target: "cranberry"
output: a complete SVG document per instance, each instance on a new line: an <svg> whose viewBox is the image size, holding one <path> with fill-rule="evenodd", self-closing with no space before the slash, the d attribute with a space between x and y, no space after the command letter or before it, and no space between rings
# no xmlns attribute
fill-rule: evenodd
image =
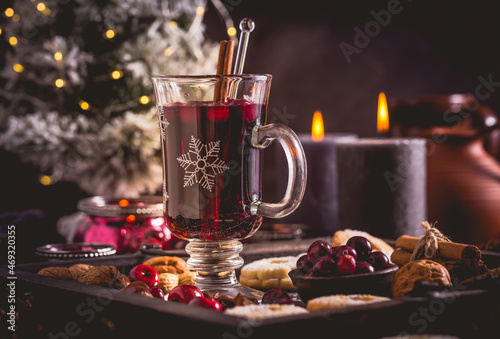
<svg viewBox="0 0 500 339"><path fill-rule="evenodd" d="M302 255L297 261L296 266L299 271L304 274L308 271L313 267L313 264L309 262L307 255Z"/></svg>
<svg viewBox="0 0 500 339"><path fill-rule="evenodd" d="M276 300L283 299L291 299L288 294L284 290L280 289L272 289L263 294L262 303L265 304L272 304L276 302Z"/></svg>
<svg viewBox="0 0 500 339"><path fill-rule="evenodd" d="M338 272L345 274L351 274L355 272L356 268L356 261L354 257L348 254L343 255L345 256L341 256L338 260L337 264L337 268Z"/></svg>
<svg viewBox="0 0 500 339"><path fill-rule="evenodd" d="M229 109L227 106L219 104L208 104L206 108L207 115L210 120L217 122L221 122L227 120L229 117Z"/></svg>
<svg viewBox="0 0 500 339"><path fill-rule="evenodd" d="M367 273L371 273L375 271L375 270L371 264L365 261L358 261L356 264L356 269L355 273L358 274Z"/></svg>
<svg viewBox="0 0 500 339"><path fill-rule="evenodd" d="M149 287L149 291L153 297L160 299L164 299L164 294L163 290L158 287L151 287L150 289Z"/></svg>
<svg viewBox="0 0 500 339"><path fill-rule="evenodd" d="M374 268L376 270L381 270L387 268L391 265L389 260L387 256L383 253L382 252L374 251L368 257L367 262L371 264Z"/></svg>
<svg viewBox="0 0 500 339"><path fill-rule="evenodd" d="M313 270L315 274L315 276L333 276L336 272L336 264L332 257L331 257L327 255L319 258L318 258L313 267Z"/></svg>
<svg viewBox="0 0 500 339"><path fill-rule="evenodd" d="M170 292L167 300L186 304L190 302L194 298L203 297L202 291L197 287L193 285L187 284L179 285L173 288Z"/></svg>
<svg viewBox="0 0 500 339"><path fill-rule="evenodd" d="M361 260L366 259L371 252L372 250L372 246L369 240L364 237L360 236L354 236L349 239L346 244L347 245L353 248L356 252L358 256L357 260Z"/></svg>
<svg viewBox="0 0 500 339"><path fill-rule="evenodd" d="M355 262L357 259L357 253L355 249L347 245L343 245L339 246L336 252L336 257L337 261L343 256L347 254L353 257L354 257Z"/></svg>
<svg viewBox="0 0 500 339"><path fill-rule="evenodd" d="M203 297L198 297L194 298L189 301L188 305L192 306L196 306L200 307L205 308L219 312L222 312L222 305L218 302L217 301L201 296Z"/></svg>
<svg viewBox="0 0 500 339"><path fill-rule="evenodd" d="M262 107L254 104L251 104L249 105L242 106L244 107L244 111L245 119L247 122L251 122L256 120L260 113L259 110Z"/></svg>
<svg viewBox="0 0 500 339"><path fill-rule="evenodd" d="M314 263L318 258L325 255L329 255L332 256L332 253L330 245L327 242L323 240L315 240L310 246L307 253L307 256L310 263Z"/></svg>
<svg viewBox="0 0 500 339"><path fill-rule="evenodd" d="M262 109L262 106L255 104L252 103L247 100L243 99L236 99L229 102L229 106L237 107L241 109L242 115L242 117L246 122L250 122L255 121L260 114L260 109Z"/></svg>
<svg viewBox="0 0 500 339"><path fill-rule="evenodd" d="M141 281L145 282L148 286L153 287L158 285L159 281L159 276L156 270L152 267L148 265L141 264L136 266L130 271L129 276L132 281Z"/></svg>

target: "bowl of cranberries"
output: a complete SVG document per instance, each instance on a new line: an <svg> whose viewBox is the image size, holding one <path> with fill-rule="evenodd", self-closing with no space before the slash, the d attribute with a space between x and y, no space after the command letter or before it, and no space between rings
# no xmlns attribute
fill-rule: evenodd
<svg viewBox="0 0 500 339"><path fill-rule="evenodd" d="M384 253L377 251L372 251L371 243L365 238L360 236L354 236L349 239L345 245L332 247L326 240L315 240L309 247L307 253L300 257L297 262L296 269L292 270L289 275L299 295L304 302L317 297L335 294L370 294L391 297L391 282L398 269L397 265L391 263L389 259Z"/></svg>

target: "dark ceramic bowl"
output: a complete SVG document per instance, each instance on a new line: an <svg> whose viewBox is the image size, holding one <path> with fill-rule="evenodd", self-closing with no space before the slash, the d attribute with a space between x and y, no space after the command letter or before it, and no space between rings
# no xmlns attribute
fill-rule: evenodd
<svg viewBox="0 0 500 339"><path fill-rule="evenodd" d="M289 275L298 294L305 304L309 300L318 297L337 294L369 294L390 297L392 296L391 285L393 279L398 270L398 266L394 265L389 268L371 273L367 273L352 275L346 275L331 277L306 277L303 273L296 269L289 272Z"/></svg>

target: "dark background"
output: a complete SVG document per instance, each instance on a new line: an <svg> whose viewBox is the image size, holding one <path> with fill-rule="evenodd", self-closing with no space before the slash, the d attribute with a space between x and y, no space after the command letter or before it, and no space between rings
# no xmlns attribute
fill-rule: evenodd
<svg viewBox="0 0 500 339"><path fill-rule="evenodd" d="M301 2L258 0L223 0L237 26L241 18L248 17L256 21L256 29L251 35L244 73L268 73L273 75L268 120L285 123L299 133L309 133L312 116L315 110L321 110L324 116L326 132L351 132L363 137L376 135L376 108L379 91L385 91L388 99L421 95L473 92L479 83L478 76L500 81L500 51L498 38L500 30L497 7L494 1L416 1L404 0L400 2L401 13L391 15L390 23L381 29L358 54L351 54L352 62L347 62L339 46L341 41L354 46L355 26L364 31L367 23L375 20L370 11L387 10L389 1L313 1ZM16 156L0 152L0 211L24 211L33 207L42 212L42 216L36 212L22 222L17 222L15 214L1 220L3 224L14 223L18 224L19 253L24 253L22 260L33 260L29 254L36 245L64 241L55 233L55 223L60 217L76 211L76 202L87 195L72 184L60 183L50 186L40 186L37 172L30 166L22 164ZM227 39L226 26L210 3L205 16L208 37L216 41ZM265 197L273 197L274 183L272 155L270 150L266 154L264 187ZM484 102L500 112L500 97L496 91ZM285 112L287 119L279 119Z"/></svg>
<svg viewBox="0 0 500 339"><path fill-rule="evenodd" d="M500 22L497 17L496 5L492 2L480 1L387 1L312 1L300 2L253 0L224 0L237 27L242 18L248 17L255 21L256 27L251 35L244 72L249 73L268 73L273 75L267 121L285 123L298 133L310 133L312 117L315 109L323 113L326 133L353 133L363 137L376 136L376 111L379 92L384 91L388 100L426 95L474 92L480 83L478 77L489 78L500 82L500 48L497 37L500 32ZM275 150L265 152L264 200L279 200L283 194L275 187L279 179L273 170ZM380 28L378 34L368 35L369 42L359 52L350 55L351 63L347 61L340 47L342 42L355 46L356 28L366 33L366 27L370 22ZM215 10L210 8L206 13L207 33L212 40L227 39L225 28ZM390 13L387 8L394 5L398 14L390 14L390 22L384 27L378 24L373 14ZM500 112L500 96L497 90L481 103L491 106L496 112ZM280 119L285 114L286 120Z"/></svg>
<svg viewBox="0 0 500 339"><path fill-rule="evenodd" d="M352 62L348 64L339 46L342 41L354 46L355 26L365 31L365 24L375 20L370 11L387 10L390 1L308 1L224 0L237 27L241 18L248 17L255 21L256 27L251 35L245 68L245 73L268 73L274 75L269 106L269 118L273 119L273 110L283 111L286 106L287 113L296 117L284 122L296 131L309 133L313 112L320 109L323 113L327 132L353 132L363 137L376 135L376 109L379 91L384 91L389 99L427 94L439 94L473 92L479 83L477 77L490 75L500 81L500 48L498 39L500 24L496 2L466 1L431 1L399 0L400 13L392 15L390 23L381 29L379 34L371 38L369 44L357 54L351 54ZM214 10L209 8L206 13L207 33L212 40L221 40L225 38L225 29ZM494 93L486 102L498 111L500 107L499 93Z"/></svg>

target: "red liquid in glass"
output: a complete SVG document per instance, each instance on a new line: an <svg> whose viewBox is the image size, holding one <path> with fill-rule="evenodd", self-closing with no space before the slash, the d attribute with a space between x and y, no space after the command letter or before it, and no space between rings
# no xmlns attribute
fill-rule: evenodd
<svg viewBox="0 0 500 339"><path fill-rule="evenodd" d="M174 235L184 239L218 240L241 239L251 236L262 224L262 217L250 214L250 202L261 200L261 151L250 146L251 129L265 119L265 107L242 100L234 100L225 104L202 102L176 103L161 107L159 111L167 121L166 134L162 144L165 189L168 195L165 207L165 219L168 227Z"/></svg>

